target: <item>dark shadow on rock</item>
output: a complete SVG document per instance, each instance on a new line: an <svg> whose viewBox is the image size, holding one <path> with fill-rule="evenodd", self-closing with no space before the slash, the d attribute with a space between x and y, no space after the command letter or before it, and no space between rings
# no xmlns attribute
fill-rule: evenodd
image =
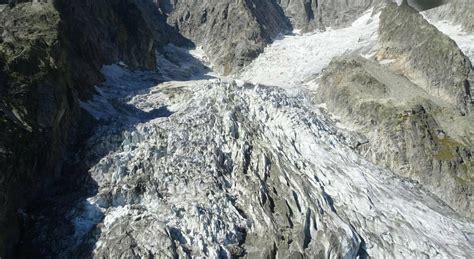
<svg viewBox="0 0 474 259"><path fill-rule="evenodd" d="M27 35L24 40L12 43L15 62L7 66L6 57L0 56L0 257L4 257L4 242L7 246L6 257L29 258L90 257L91 251L86 244L94 244L98 233L93 228L80 230L88 233L78 236L78 226L89 227L95 225L90 222L80 222L80 210L87 209L98 218L102 217L101 212L88 205L87 198L97 194L98 186L89 173L90 166L99 160L104 152L109 152L120 146L120 139L97 155L87 151L87 140L99 129L110 123L114 125L112 133L120 136L123 131L133 130L136 123L142 123L158 117L170 116L171 112L164 106L148 111L143 111L123 102L123 107L135 120L121 122L121 118L111 118L107 121L96 121L86 112L79 113L79 101L89 99L96 93L93 86L105 79L100 72L102 65L123 61L133 69L146 68L151 70L156 67L155 48L171 43L180 46L194 46L190 41L179 34L177 30L166 23L166 18L160 16L157 10L149 9L150 15L142 14L139 3L152 3L146 0L99 0L93 1L71 0L47 1L54 3L54 7L27 20L22 8L3 17L5 21L12 21L10 31L22 36ZM174 78L173 69L181 71L180 80L185 80L188 75L197 76L201 70L192 65L183 70L184 64L179 62L169 69L167 78L155 72L146 72L151 75L143 85L142 89L133 89L119 93L113 97L117 102L140 93L146 93L147 89L162 81ZM32 130L14 113L13 108L18 104L24 110ZM47 37L52 37L50 46L44 43ZM22 4L36 10L39 5ZM48 21L58 18L58 24ZM1 13L5 14L4 6L0 6Z"/></svg>
<svg viewBox="0 0 474 259"><path fill-rule="evenodd" d="M159 53L157 59L158 69L163 81L179 81L196 80L211 79L215 77L209 75L210 70L209 66L189 53L187 49L175 46L171 44L157 49Z"/></svg>
<svg viewBox="0 0 474 259"><path fill-rule="evenodd" d="M173 115L166 105L154 104L158 107L151 110L143 110L127 102L134 97L149 93L152 88L166 81L174 80L179 81L213 78L208 75L209 68L199 60L194 57L185 49L172 45L159 48L158 65L157 71L131 71L124 67L116 66L123 74L111 81L107 81L97 87L103 92L108 92L102 96L98 93L96 97L106 101L115 112L106 118L96 119L83 108L78 133L78 139L73 146L64 166L62 175L55 180L50 189L43 192L23 212L21 241L17 249L16 258L92 258L94 247L100 235L100 229L96 226L103 221L104 214L96 207L88 202L88 198L93 197L98 194L99 188L98 183L91 177L89 170L104 156L121 148L127 132L135 130L137 124L144 123L162 117L168 117ZM104 147L96 149L99 145Z"/></svg>
<svg viewBox="0 0 474 259"><path fill-rule="evenodd" d="M21 218L21 238L16 250L15 258L63 258L76 257L68 253L74 243L75 246L79 232L90 233L94 228L94 224L90 222L81 222L81 219L76 217L78 210L85 209L91 209L88 213L95 214L98 220L102 219L103 215L98 209L92 206L82 206L88 203L87 198L95 195L98 190L98 185L88 172L88 166L79 159L73 159L73 157L68 157L64 163L62 175L56 177L46 190L42 190L34 195L36 195L24 210L20 212ZM77 152L84 144L88 137L90 137L95 127L94 119L84 111L81 116L80 124L77 134L78 138L71 148L71 153ZM90 249L89 256L92 254Z"/></svg>
<svg viewBox="0 0 474 259"><path fill-rule="evenodd" d="M140 119L142 123L148 121L158 118L164 117L168 117L172 115L174 113L170 111L167 106L162 106L162 107L146 112L144 112L140 110L138 110L139 112L138 116Z"/></svg>

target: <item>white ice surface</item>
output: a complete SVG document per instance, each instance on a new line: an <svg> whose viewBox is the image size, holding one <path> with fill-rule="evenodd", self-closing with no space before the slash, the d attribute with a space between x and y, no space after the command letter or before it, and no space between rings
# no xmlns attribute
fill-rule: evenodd
<svg viewBox="0 0 474 259"><path fill-rule="evenodd" d="M244 69L239 78L254 83L284 87L291 87L300 86L310 77L319 74L329 63L334 57L355 52L368 52L376 43L378 34L379 14L373 14L372 8L366 12L349 27L340 29L329 29L323 32L317 32L300 35L293 35L285 36L267 47L259 57Z"/></svg>

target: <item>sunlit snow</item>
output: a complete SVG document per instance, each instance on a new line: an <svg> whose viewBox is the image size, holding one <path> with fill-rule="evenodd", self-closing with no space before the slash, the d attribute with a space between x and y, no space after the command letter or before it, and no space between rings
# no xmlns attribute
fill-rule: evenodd
<svg viewBox="0 0 474 259"><path fill-rule="evenodd" d="M323 32L317 32L299 35L291 35L285 36L267 47L261 55L247 67L243 71L239 78L255 83L285 87L292 87L299 86L312 76L317 76L329 63L334 57L355 52L365 53L369 52L374 47L377 40L377 31L379 22L379 14L373 14L372 8L366 12L349 27L340 29L332 29L330 28Z"/></svg>

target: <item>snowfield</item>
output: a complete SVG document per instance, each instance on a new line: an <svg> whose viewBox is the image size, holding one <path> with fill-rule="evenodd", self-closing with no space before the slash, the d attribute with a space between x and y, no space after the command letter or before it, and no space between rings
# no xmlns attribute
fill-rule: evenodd
<svg viewBox="0 0 474 259"><path fill-rule="evenodd" d="M379 14L373 14L373 9L369 10L349 27L340 29L333 29L329 28L323 32L317 32L299 35L295 35L285 36L267 47L260 56L243 70L239 77L244 80L254 83L284 87L293 87L300 86L305 83L310 79L316 77L329 63L333 58L344 54L355 53L369 53L371 49L376 46Z"/></svg>

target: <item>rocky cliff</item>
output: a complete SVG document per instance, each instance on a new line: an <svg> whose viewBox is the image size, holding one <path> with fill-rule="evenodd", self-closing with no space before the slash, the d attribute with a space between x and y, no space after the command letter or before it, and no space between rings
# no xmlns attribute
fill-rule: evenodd
<svg viewBox="0 0 474 259"><path fill-rule="evenodd" d="M158 1L158 6L164 13L168 14L168 23L176 28L184 35L202 47L209 56L215 70L224 74L236 72L255 58L262 52L264 47L280 34L296 29L306 32L329 27L336 27L347 26L357 18L370 7L378 6L382 1L373 0L355 1L323 1L301 0L291 1L283 0L270 0L256 1L252 0L240 1L216 1L212 0L198 1L177 0L173 1Z"/></svg>
<svg viewBox="0 0 474 259"><path fill-rule="evenodd" d="M426 12L426 15L432 19L443 20L447 20L462 25L464 30L468 32L474 32L474 3L470 0L449 0L447 4L435 9L430 10Z"/></svg>
<svg viewBox="0 0 474 259"><path fill-rule="evenodd" d="M59 161L64 151L65 143L68 139L68 133L72 125L73 114L78 112L78 104L72 84L72 79L62 75L71 75L70 69L64 62L67 54L58 48L59 28L60 19L59 15L51 5L38 5L22 4L12 9L8 8L0 13L2 37L0 51L3 83L1 90L1 141L2 148L0 164L1 168L1 188L0 225L3 230L0 236L0 255L11 254L11 249L19 237L19 214L17 210L22 207L26 190L38 186L37 179L44 179L43 183L60 171Z"/></svg>
<svg viewBox="0 0 474 259"><path fill-rule="evenodd" d="M457 106L463 114L467 113L471 110L474 99L471 94L472 76L473 71L471 63L453 40L446 36L435 27L427 22L416 10L405 4L398 7L394 4L389 4L381 16L381 24L379 29L381 49L378 53L378 59L396 59L398 71L408 77L422 87L428 92L452 103Z"/></svg>
<svg viewBox="0 0 474 259"><path fill-rule="evenodd" d="M11 255L12 249L19 237L19 221L22 214L21 209L32 196L44 194L43 187L60 177L67 147L74 144L81 115L78 101L94 94L93 85L103 80L100 69L103 64L122 61L132 67L155 68L155 47L168 42L151 33L139 9L133 1L119 0L87 1L64 1L58 0L54 4L20 3L11 8L3 6L0 16L0 79L1 83L0 106L0 226L0 257ZM162 27L170 28L163 22Z"/></svg>
<svg viewBox="0 0 474 259"><path fill-rule="evenodd" d="M180 0L176 1L161 1L160 6L164 12L169 12L168 23L174 26L184 35L203 47L215 66L215 70L224 74L235 72L247 64L262 52L263 48L275 38L278 34L291 31L291 24L279 6L270 0L256 1L249 0L243 1L217 0L194 1L190 0Z"/></svg>
<svg viewBox="0 0 474 259"><path fill-rule="evenodd" d="M285 13L289 18L291 22L294 26L294 28L299 29L303 31L308 31L316 29L320 26L322 21L322 17L320 17L320 13L318 13L319 3L318 1L308 0L298 0L294 1L286 0L279 0L275 2L277 2L282 8Z"/></svg>

